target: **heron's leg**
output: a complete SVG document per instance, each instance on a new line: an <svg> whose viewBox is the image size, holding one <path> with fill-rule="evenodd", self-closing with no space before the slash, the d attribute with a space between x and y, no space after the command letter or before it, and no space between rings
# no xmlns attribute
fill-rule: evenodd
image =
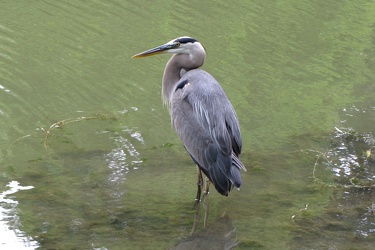
<svg viewBox="0 0 375 250"><path fill-rule="evenodd" d="M197 193L195 201L195 211L194 220L192 228L190 235L191 235L194 233L197 226L199 222L200 217L199 212L199 206L201 195L203 183L203 180L201 171L197 165L198 182L197 180Z"/></svg>
<svg viewBox="0 0 375 250"><path fill-rule="evenodd" d="M196 206L198 206L201 198L201 194L203 185L203 180L202 173L199 167L197 166L196 165L197 169L198 178L197 185L197 193L195 201L196 202Z"/></svg>
<svg viewBox="0 0 375 250"><path fill-rule="evenodd" d="M209 189L210 181L206 176L206 185L204 193L204 201L203 206L205 211L204 220L204 227L205 229L207 225L208 215L209 206L208 199Z"/></svg>

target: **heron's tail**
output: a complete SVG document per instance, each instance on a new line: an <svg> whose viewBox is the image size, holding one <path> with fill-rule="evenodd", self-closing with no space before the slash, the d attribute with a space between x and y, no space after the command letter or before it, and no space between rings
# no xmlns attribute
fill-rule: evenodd
<svg viewBox="0 0 375 250"><path fill-rule="evenodd" d="M207 170L204 168L200 167L201 169L211 181L214 185L217 191L221 194L227 196L231 190L234 185L237 188L241 187L242 181L240 173L240 169L246 171L246 169L235 154L232 154L232 157L219 157L215 164ZM227 172L223 166L227 166L231 164L231 169Z"/></svg>
<svg viewBox="0 0 375 250"><path fill-rule="evenodd" d="M236 188L238 188L241 186L242 182L242 181L239 169L240 170L241 169L245 171L245 172L247 171L245 167L241 162L238 157L234 154L232 154L232 166L230 170L230 176L228 176L229 179Z"/></svg>

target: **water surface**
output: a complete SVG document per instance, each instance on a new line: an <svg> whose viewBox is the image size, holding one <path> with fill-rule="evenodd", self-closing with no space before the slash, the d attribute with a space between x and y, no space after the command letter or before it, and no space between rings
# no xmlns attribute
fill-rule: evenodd
<svg viewBox="0 0 375 250"><path fill-rule="evenodd" d="M36 249L166 249L188 242L218 243L218 236L234 228L239 249L371 249L375 239L374 202L373 141L375 113L374 85L375 81L375 53L374 49L375 1L338 2L334 1L280 1L273 3L262 1L210 2L188 1L107 1L3 1L0 16L0 226L1 235L12 235L1 239L1 248ZM241 191L234 190L227 199L214 192L210 193L209 223L216 225L225 212L228 226L215 232L206 231L199 225L198 234L189 238L194 212L193 205L196 188L195 168L171 128L169 115L161 100L161 77L168 55L135 60L132 55L182 35L189 35L201 41L208 53L204 68L219 81L237 112L243 138L243 151L241 158L248 170L243 176Z"/></svg>

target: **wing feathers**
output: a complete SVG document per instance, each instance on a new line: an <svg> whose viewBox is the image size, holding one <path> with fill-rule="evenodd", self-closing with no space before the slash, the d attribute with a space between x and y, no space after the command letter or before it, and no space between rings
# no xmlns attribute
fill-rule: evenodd
<svg viewBox="0 0 375 250"><path fill-rule="evenodd" d="M177 88L173 95L171 106L172 125L183 143L186 149L196 163L213 183L218 192L227 196L233 185L238 188L242 182L239 169L246 170L238 158L241 152L242 143L237 119L233 108L219 84L207 73L200 70L200 79L188 78L190 84L182 88ZM186 81L191 71L188 71L180 81Z"/></svg>

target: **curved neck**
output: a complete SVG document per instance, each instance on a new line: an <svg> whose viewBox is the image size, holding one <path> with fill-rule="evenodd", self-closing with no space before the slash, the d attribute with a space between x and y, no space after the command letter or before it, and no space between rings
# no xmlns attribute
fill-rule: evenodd
<svg viewBox="0 0 375 250"><path fill-rule="evenodd" d="M174 92L174 89L183 74L181 76L181 70L184 70L184 74L188 71L202 66L205 58L205 53L201 53L203 54L198 54L194 56L191 54L174 54L167 63L164 72L162 82L162 95L164 103L170 106L171 98Z"/></svg>
<svg viewBox="0 0 375 250"><path fill-rule="evenodd" d="M179 65L177 55L178 57L178 54L174 54L167 63L164 72L162 80L162 94L163 102L169 106L170 100L171 100L171 96L173 92L173 88L180 78L180 72L182 68L183 67Z"/></svg>

